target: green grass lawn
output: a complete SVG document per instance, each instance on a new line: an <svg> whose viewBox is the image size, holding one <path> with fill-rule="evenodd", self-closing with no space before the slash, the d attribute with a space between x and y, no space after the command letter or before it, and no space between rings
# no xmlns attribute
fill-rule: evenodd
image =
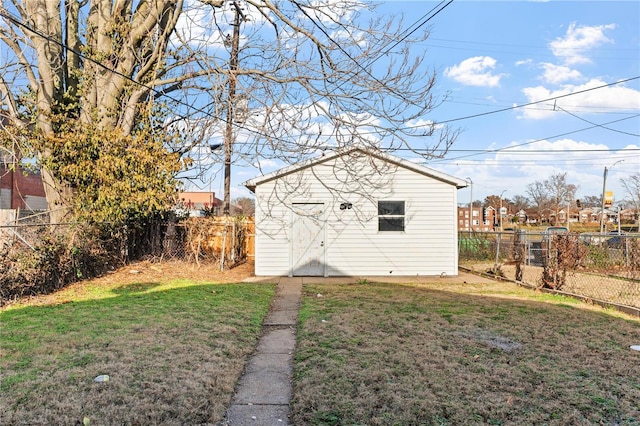
<svg viewBox="0 0 640 426"><path fill-rule="evenodd" d="M248 355L253 351L274 292L274 286L250 284L204 284L183 279L164 282L143 282L120 286L103 286L89 283L79 292L70 292L62 299L43 305L17 305L0 311L0 424L50 425L59 424L137 424L190 425L221 421ZM108 382L96 383L93 378L105 374L111 376Z"/></svg>
<svg viewBox="0 0 640 426"><path fill-rule="evenodd" d="M605 424L640 425L640 353L629 350L630 345L640 344L640 320L584 304L573 299L529 291L508 283L439 283L435 278L433 284L376 284L363 280L358 284L330 285L305 285L295 358L291 425L312 425ZM166 279L145 279L128 284L89 282L28 304L16 305L0 310L0 424L180 425L215 424L222 420L237 381L259 337L261 326L275 292L272 284L218 284ZM111 377L105 384L92 380L103 373Z"/></svg>
<svg viewBox="0 0 640 426"><path fill-rule="evenodd" d="M481 424L496 425L547 424L556 425L579 424L640 425L640 352L631 351L629 345L640 344L640 321L616 313L585 305L572 299L533 292L508 283L408 285L363 283L351 285L321 285L305 287L298 334L292 408L292 425L454 425Z"/></svg>

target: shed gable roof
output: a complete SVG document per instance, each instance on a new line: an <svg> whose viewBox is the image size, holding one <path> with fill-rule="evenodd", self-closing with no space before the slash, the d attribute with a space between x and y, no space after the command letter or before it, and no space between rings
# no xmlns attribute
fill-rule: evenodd
<svg viewBox="0 0 640 426"><path fill-rule="evenodd" d="M365 149L357 147L341 151L335 151L330 154L309 159L301 162L246 181L243 185L252 191L259 185L297 172L310 167L331 161L339 157L348 155L352 155L357 152L370 156L412 171L419 174L438 180L456 187L458 189L468 187L467 181L412 162L383 152L378 150Z"/></svg>

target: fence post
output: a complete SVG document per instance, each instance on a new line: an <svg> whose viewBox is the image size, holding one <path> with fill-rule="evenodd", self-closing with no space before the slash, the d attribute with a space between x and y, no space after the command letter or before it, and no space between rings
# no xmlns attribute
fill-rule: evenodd
<svg viewBox="0 0 640 426"><path fill-rule="evenodd" d="M500 246L502 234L501 231L498 235L498 237L496 247L496 255L495 260L494 271L497 271L498 269L498 262L499 258Z"/></svg>
<svg viewBox="0 0 640 426"><path fill-rule="evenodd" d="M224 224L224 229L222 237L223 237L222 242L221 258L220 263L221 261L221 265L220 267L221 271L224 271L224 266L226 254L226 249L227 229L227 218L225 215Z"/></svg>
<svg viewBox="0 0 640 426"><path fill-rule="evenodd" d="M231 260L232 264L235 264L236 258L235 260L236 248L237 250L236 244L237 246L236 222L235 218L233 218L232 223L231 244L231 248L230 252L231 256Z"/></svg>
<svg viewBox="0 0 640 426"><path fill-rule="evenodd" d="M519 230L514 233L514 242L513 252L515 264L516 271L515 272L515 281L522 281L523 273L523 266L525 254L525 250L524 243L526 236L525 231Z"/></svg>

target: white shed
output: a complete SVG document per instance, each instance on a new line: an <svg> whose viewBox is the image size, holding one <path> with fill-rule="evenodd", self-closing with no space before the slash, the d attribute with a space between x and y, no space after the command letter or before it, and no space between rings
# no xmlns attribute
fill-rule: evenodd
<svg viewBox="0 0 640 426"><path fill-rule="evenodd" d="M255 273L259 276L315 276L434 275L458 275L458 257L456 213L457 209L457 190L467 186L466 181L382 152L354 148L341 152L336 152L306 161L245 182L246 186L256 194L255 231Z"/></svg>

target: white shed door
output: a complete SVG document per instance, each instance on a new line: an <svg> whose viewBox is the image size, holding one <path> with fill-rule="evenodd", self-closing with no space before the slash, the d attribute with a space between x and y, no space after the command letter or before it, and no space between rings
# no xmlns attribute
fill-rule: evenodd
<svg viewBox="0 0 640 426"><path fill-rule="evenodd" d="M292 247L292 272L294 276L324 276L324 257L325 253L324 232L324 222L323 218L324 208L324 204L312 203L296 204L293 204Z"/></svg>

